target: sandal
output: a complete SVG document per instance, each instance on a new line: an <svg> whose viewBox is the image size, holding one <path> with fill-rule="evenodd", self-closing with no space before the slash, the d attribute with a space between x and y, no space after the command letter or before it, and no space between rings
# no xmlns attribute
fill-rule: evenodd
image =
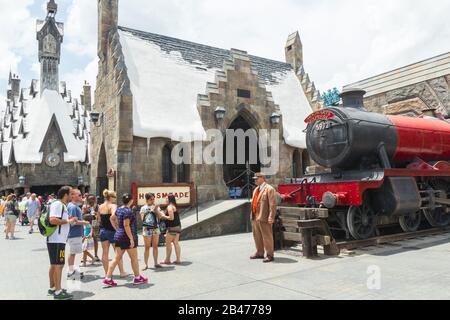
<svg viewBox="0 0 450 320"><path fill-rule="evenodd" d="M178 265L182 265L182 262L178 262L176 261L174 262L173 263L173 264Z"/></svg>
<svg viewBox="0 0 450 320"><path fill-rule="evenodd" d="M154 269L160 269L164 267L160 264L156 264L154 267L156 268Z"/></svg>
<svg viewBox="0 0 450 320"><path fill-rule="evenodd" d="M149 267L147 266L141 271L145 271L149 270Z"/></svg>
<svg viewBox="0 0 450 320"><path fill-rule="evenodd" d="M172 265L172 262L168 262L163 261L159 263L161 264L159 265Z"/></svg>

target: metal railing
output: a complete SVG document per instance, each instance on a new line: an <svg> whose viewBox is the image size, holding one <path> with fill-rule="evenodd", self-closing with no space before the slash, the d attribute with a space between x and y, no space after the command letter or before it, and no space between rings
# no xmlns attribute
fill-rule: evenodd
<svg viewBox="0 0 450 320"><path fill-rule="evenodd" d="M252 181L252 177L254 176L255 172L253 172L250 168L249 162L246 162L246 170L244 171L236 177L228 182L226 182L227 187L229 186L240 179L245 176L246 178L246 184L240 189L243 193L246 189L247 191L247 197L248 201L250 201L252 196L252 192L255 186L256 186Z"/></svg>

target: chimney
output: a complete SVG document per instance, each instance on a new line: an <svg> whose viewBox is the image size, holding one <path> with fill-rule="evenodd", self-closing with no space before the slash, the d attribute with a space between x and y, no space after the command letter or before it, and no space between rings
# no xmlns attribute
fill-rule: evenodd
<svg viewBox="0 0 450 320"><path fill-rule="evenodd" d="M117 29L118 25L118 0L98 0L98 55L101 60L103 60L106 54L109 40L109 36L111 31Z"/></svg>
<svg viewBox="0 0 450 320"><path fill-rule="evenodd" d="M303 64L303 50L302 43L300 39L299 33L298 31L296 32L291 34L288 38L285 48L286 63L289 63L294 69L296 73L298 72L300 68Z"/></svg>
<svg viewBox="0 0 450 320"><path fill-rule="evenodd" d="M340 95L343 101L343 106L344 108L348 108L365 109L364 106L364 95L367 93L364 90L355 88L350 88L343 90L343 91Z"/></svg>
<svg viewBox="0 0 450 320"><path fill-rule="evenodd" d="M20 78L16 75L14 74L10 80L11 89L13 97L14 96L20 96L20 82L21 82Z"/></svg>
<svg viewBox="0 0 450 320"><path fill-rule="evenodd" d="M85 83L83 87L83 105L84 105L86 110L89 111L91 111L92 106L92 102L91 87L90 85L86 80Z"/></svg>

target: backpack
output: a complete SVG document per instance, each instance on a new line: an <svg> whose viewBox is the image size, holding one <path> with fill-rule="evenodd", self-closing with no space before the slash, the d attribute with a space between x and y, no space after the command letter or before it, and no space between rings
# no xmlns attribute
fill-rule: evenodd
<svg viewBox="0 0 450 320"><path fill-rule="evenodd" d="M38 227L41 234L45 237L49 237L55 233L58 226L55 226L50 223L50 210L45 211L47 212L41 214L40 218L38 220ZM62 210L60 219L62 219L64 214L64 204L62 204ZM61 229L61 226L59 226L59 233Z"/></svg>
<svg viewBox="0 0 450 320"><path fill-rule="evenodd" d="M156 216L153 212L148 209L147 210L144 216L143 222L143 226L149 228L154 229L158 228L158 224Z"/></svg>

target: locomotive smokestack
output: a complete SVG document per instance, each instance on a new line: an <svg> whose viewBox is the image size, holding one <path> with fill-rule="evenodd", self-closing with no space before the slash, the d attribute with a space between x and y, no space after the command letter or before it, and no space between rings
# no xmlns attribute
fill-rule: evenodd
<svg viewBox="0 0 450 320"><path fill-rule="evenodd" d="M345 108L349 108L364 109L364 96L367 92L361 89L352 88L348 88L343 91L340 95L343 101L343 107Z"/></svg>

